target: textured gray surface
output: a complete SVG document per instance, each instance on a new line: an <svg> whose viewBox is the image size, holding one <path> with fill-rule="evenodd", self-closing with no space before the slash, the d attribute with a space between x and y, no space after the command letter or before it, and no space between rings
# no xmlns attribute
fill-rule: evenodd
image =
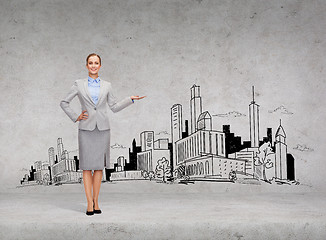
<svg viewBox="0 0 326 240"><path fill-rule="evenodd" d="M82 185L64 185L60 187L47 187L41 186L13 189L0 196L0 239L7 239L175 239L232 239L236 240L271 239L322 240L326 238L326 210L325 205L326 195L311 191L309 187L299 186L293 186L251 185L242 185L241 189L237 184L200 182L193 185L163 184L147 181L130 182L102 183L101 192L99 202L103 214L90 216L85 215L86 203Z"/></svg>
<svg viewBox="0 0 326 240"><path fill-rule="evenodd" d="M325 143L325 73L326 1L301 1L297 0L279 1L210 1L206 0L188 1L107 1L0 0L0 86L0 183L0 239L7 239L243 239L325 239ZM170 131L170 107L178 102L184 106L184 118L189 120L189 89L195 83L201 86L204 110L209 110L211 114L223 114L234 111L247 115L251 96L251 86L255 85L257 102L261 107L261 133L268 127L277 128L280 117L287 136L288 149L296 158L296 178L302 185L296 186L223 184L199 183L190 186L166 185L146 182L104 183L101 188L100 205L103 211L102 216L85 216L86 202L83 185L14 188L35 161L48 161L48 147L55 146L57 137L62 137L67 150L77 150L77 128L59 107L59 103L76 79L86 77L85 58L90 52L96 52L103 58L100 76L111 82L118 96L147 95L145 99L125 111L112 116L112 141L128 148L111 150L113 159L122 154L127 155L132 139L137 138L143 130ZM221 129L221 124L231 124L231 131L249 140L248 119L243 117L213 117L213 129ZM283 104L288 111L273 111ZM73 108L79 112L78 101L73 101Z"/></svg>
<svg viewBox="0 0 326 240"><path fill-rule="evenodd" d="M148 97L127 110L112 116L112 142L127 147L112 152L113 159L122 154L126 156L133 137L137 139L143 130L170 131L170 107L176 102L184 105L185 118L189 118L189 89L195 83L200 85L203 98L203 110L209 110L211 114L222 114L232 111L248 114L248 105L251 99L251 86L256 85L256 100L261 106L261 133L265 132L266 127L277 128L280 117L286 132L289 150L296 159L296 177L302 183L324 189L324 175L326 168L324 163L325 149L323 141L325 134L325 105L322 97L325 92L325 25L326 1L209 1L205 0L191 1L39 1L10 1L0 0L0 50L1 56L0 73L1 88L0 101L1 114L0 129L0 170L1 190L15 186L36 160L48 161L47 149L56 144L57 137L62 137L66 148L71 151L77 149L77 129L59 107L59 102L76 79L87 76L84 59L91 52L98 52L103 60L100 76L111 81L119 97L134 95L147 95ZM221 129L221 125L231 123L231 130L248 141L248 117L226 118L214 117L214 129ZM283 104L292 114L268 113ZM293 150L298 144L306 146L314 151ZM79 106L76 100L72 105L78 113Z"/></svg>

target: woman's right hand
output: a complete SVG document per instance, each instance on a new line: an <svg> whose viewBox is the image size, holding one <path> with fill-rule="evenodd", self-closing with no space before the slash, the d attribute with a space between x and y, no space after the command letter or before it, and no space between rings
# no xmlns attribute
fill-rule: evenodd
<svg viewBox="0 0 326 240"><path fill-rule="evenodd" d="M79 116L76 121L84 120L88 119L88 115L87 110L84 110Z"/></svg>

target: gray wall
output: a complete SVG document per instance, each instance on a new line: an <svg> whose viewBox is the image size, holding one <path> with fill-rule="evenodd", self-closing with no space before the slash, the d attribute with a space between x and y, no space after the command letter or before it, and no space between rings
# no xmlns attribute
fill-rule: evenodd
<svg viewBox="0 0 326 240"><path fill-rule="evenodd" d="M85 58L90 52L97 52L102 58L100 77L112 83L119 97L131 95L147 95L145 99L117 114L112 114L112 141L127 147L113 151L112 160L122 153L126 156L133 137L139 142L139 135L142 130L170 131L170 108L175 102L183 105L185 118L189 119L189 107L190 87L195 83L201 86L204 110L209 110L212 115L236 111L247 115L242 117L214 117L214 129L221 129L222 124L231 124L231 131L249 140L248 105L251 100L251 86L255 85L257 102L261 107L261 135L265 135L265 127L273 127L274 134L281 118L287 137L288 149L296 157L297 179L303 184L324 189L325 159L325 104L323 100L325 93L325 41L326 3L322 1L212 1L203 0L191 1L62 1L0 0L0 50L1 54L0 75L1 86L0 105L1 109L0 134L0 178L2 191L15 187L34 161L48 161L47 149L52 146L56 148L56 139L62 136L66 150L77 150L77 128L59 107L60 100L67 92L75 79L86 77ZM268 113L283 104L291 114L279 112ZM295 150L297 144L306 145L308 149ZM75 110L80 111L77 99L72 103Z"/></svg>

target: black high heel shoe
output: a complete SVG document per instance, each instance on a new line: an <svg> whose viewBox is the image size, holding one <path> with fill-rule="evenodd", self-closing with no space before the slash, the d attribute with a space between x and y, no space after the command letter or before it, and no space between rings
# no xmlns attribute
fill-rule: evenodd
<svg viewBox="0 0 326 240"><path fill-rule="evenodd" d="M95 207L95 203L93 200L93 213L97 214L101 214L101 210L100 209L96 210Z"/></svg>
<svg viewBox="0 0 326 240"><path fill-rule="evenodd" d="M86 211L86 215L94 215L94 208L93 206L93 211Z"/></svg>

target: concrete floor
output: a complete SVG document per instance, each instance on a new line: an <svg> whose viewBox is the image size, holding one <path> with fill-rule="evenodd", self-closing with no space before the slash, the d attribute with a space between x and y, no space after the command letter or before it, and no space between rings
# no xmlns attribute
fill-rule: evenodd
<svg viewBox="0 0 326 240"><path fill-rule="evenodd" d="M241 184L198 182L189 185L175 184L167 184L145 181L132 181L128 182L102 182L99 204L103 214L86 216L86 201L83 185L79 184L73 184L57 186L33 186L11 189L0 195L0 239L171 239L308 239L326 239L326 192L317 192L306 186L284 186L264 184L260 185L247 185Z"/></svg>

